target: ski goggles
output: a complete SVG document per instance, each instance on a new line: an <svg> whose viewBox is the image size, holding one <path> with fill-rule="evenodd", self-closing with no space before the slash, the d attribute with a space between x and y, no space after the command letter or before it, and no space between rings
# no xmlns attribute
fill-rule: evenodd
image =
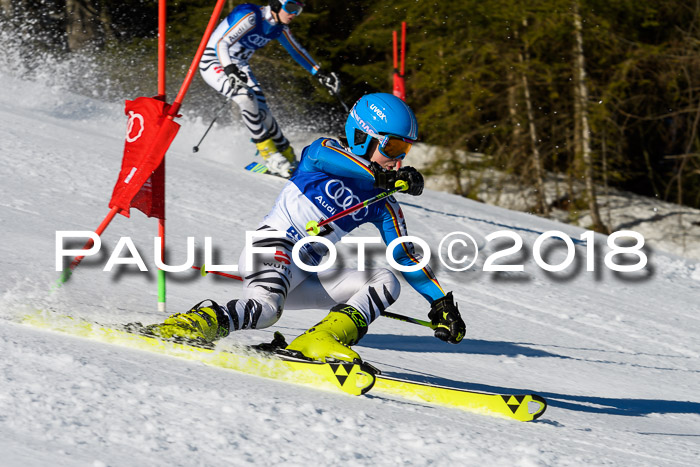
<svg viewBox="0 0 700 467"><path fill-rule="evenodd" d="M288 0L282 3L282 9L287 13L291 15L298 15L302 12L303 8L303 3L292 0Z"/></svg>
<svg viewBox="0 0 700 467"><path fill-rule="evenodd" d="M413 141L402 137L391 135L370 135L378 140L379 144L378 145L379 152L384 156L390 159L403 160L412 147Z"/></svg>

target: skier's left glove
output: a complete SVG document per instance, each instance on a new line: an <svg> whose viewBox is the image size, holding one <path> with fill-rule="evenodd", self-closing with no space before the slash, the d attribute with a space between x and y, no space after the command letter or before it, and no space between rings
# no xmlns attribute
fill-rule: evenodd
<svg viewBox="0 0 700 467"><path fill-rule="evenodd" d="M370 168L375 178L374 187L387 190L394 189L397 180L402 180L407 182L408 188L404 193L415 196L422 194L424 186L424 180L422 175L414 167L403 167L396 171L384 169L376 162L371 162Z"/></svg>
<svg viewBox="0 0 700 467"><path fill-rule="evenodd" d="M239 67L234 64L230 64L224 67L224 72L227 77L234 94L236 94L242 87L247 87L248 77L246 73L242 71Z"/></svg>
<svg viewBox="0 0 700 467"><path fill-rule="evenodd" d="M434 301L431 306L431 310L428 315L432 324L437 326L434 333L435 337L447 342L454 344L461 342L466 332L466 326L453 299L452 292L449 292L446 296Z"/></svg>
<svg viewBox="0 0 700 467"><path fill-rule="evenodd" d="M325 72L319 69L315 75L321 84L328 90L329 94L333 95L338 93L340 88L340 81L337 75L333 72Z"/></svg>

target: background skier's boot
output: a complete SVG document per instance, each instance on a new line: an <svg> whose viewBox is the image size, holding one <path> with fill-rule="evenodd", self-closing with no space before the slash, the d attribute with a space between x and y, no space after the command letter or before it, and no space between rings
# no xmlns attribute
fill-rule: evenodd
<svg viewBox="0 0 700 467"><path fill-rule="evenodd" d="M203 340L207 342L212 342L217 339L225 337L229 334L229 318L226 309L220 306L212 300L206 300L196 305L186 313L180 313L172 315L165 320L162 324L151 325L146 327L146 332L165 339L180 338L192 340ZM212 302L210 306L201 306L206 301Z"/></svg>
<svg viewBox="0 0 700 467"><path fill-rule="evenodd" d="M360 355L349 347L357 343L367 333L367 323L364 315L351 305L339 304L332 308L329 313L323 320L295 339L288 345L286 349L298 351L306 356L315 360L325 361L327 357L351 362L357 359L361 360Z"/></svg>
<svg viewBox="0 0 700 467"><path fill-rule="evenodd" d="M297 162L295 153L293 148L290 143L284 150L279 151L290 163L294 165Z"/></svg>
<svg viewBox="0 0 700 467"><path fill-rule="evenodd" d="M265 160L265 164L271 173L279 175L285 178L290 178L292 167L290 161L283 155L279 151L272 138L268 138L268 139L255 143L259 154Z"/></svg>
<svg viewBox="0 0 700 467"><path fill-rule="evenodd" d="M300 162L296 159L296 156L293 148L290 143L285 149L280 151L281 155L283 155L290 163L290 167L289 172L293 174Z"/></svg>
<svg viewBox="0 0 700 467"><path fill-rule="evenodd" d="M269 138L255 143L257 150L259 154L263 159L267 160L268 157L274 153L278 153L279 152L272 138Z"/></svg>

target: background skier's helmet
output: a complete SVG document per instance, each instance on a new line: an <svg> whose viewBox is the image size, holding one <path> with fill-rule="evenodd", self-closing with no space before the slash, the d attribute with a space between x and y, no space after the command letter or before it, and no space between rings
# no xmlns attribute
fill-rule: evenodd
<svg viewBox="0 0 700 467"><path fill-rule="evenodd" d="M386 93L376 93L366 95L359 99L352 108L345 125L345 133L350 151L359 156L365 156L373 137L379 141L380 152L387 157L399 159L403 158L413 142L417 139L417 122L413 112L407 104L396 96Z"/></svg>
<svg viewBox="0 0 700 467"><path fill-rule="evenodd" d="M280 10L284 9L287 13L296 15L300 14L304 6L303 1L295 0L270 0L270 4L272 11L279 14Z"/></svg>

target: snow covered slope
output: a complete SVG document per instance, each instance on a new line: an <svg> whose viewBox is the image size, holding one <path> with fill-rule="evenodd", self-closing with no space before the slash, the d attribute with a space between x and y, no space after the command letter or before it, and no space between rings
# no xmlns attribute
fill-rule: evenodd
<svg viewBox="0 0 700 467"><path fill-rule="evenodd" d="M558 229L577 239L581 229L431 191L418 198L401 197L410 232L426 240L434 251L443 237L454 230L470 234L480 246L479 260L469 271L453 272L433 261L443 287L454 292L468 326L468 339L456 347L437 340L423 327L385 319L375 322L357 349L364 358L391 375L478 390L539 393L550 401L547 413L535 423L521 423L373 395L357 397L314 390L18 325L18 318L28 309L47 308L108 323L161 321L164 315L156 311L156 286L152 255L157 223L134 210L130 220L119 215L104 234L103 256L85 259L68 284L53 294L56 230L94 230L103 218L120 167L125 123L122 104L108 104L0 76L0 218L2 273L0 280L0 448L3 466L239 465L245 463L299 465L434 464L441 465L695 465L700 455L700 263L647 248L650 263L638 273L612 273L603 262L605 238L596 236L596 272L586 271L586 246L575 246L575 263L563 272L547 273L534 263L534 243L541 232ZM185 121L167 157L168 244L171 264L184 263L187 236L194 236L200 250L205 236L212 236L221 263L235 263L246 236L274 200L284 180L243 172L242 165L251 160L252 147L241 127L214 127L197 154L191 152L209 121ZM205 297L225 301L240 294L240 282L210 276L203 278L193 272L168 276L168 310L182 312ZM326 310L288 311L274 328L235 334L226 340L254 342L269 340L276 329L293 338L325 315ZM486 241L486 235L503 230L514 232L524 240L523 250L505 260L524 265L524 272L483 272L486 257L511 245L506 241ZM133 238L151 271L145 274L131 267L108 273L101 270L120 236ZM425 319L429 305L406 285L393 311ZM566 253L563 242L549 240L544 247L549 264L561 263ZM291 135L298 150L314 136ZM355 264L350 251L340 250L348 265ZM375 235L368 227L356 235Z"/></svg>

